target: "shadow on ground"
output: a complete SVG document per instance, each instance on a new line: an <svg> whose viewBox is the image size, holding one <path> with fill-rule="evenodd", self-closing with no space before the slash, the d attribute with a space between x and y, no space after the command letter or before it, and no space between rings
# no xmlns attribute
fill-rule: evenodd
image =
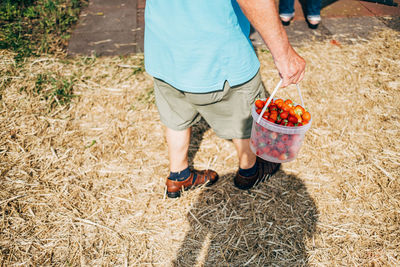
<svg viewBox="0 0 400 267"><path fill-rule="evenodd" d="M204 189L196 203L188 213L187 218L191 227L184 240L173 263L173 266L192 266L198 263L208 266L243 266L247 264L251 266L269 266L275 264L281 266L308 266L307 254L305 246L305 239L312 236L315 231L318 212L314 201L310 196L303 182L295 176L279 171L268 183L264 183L251 190L242 191L232 186L233 173L224 175L217 184L212 187Z"/></svg>
<svg viewBox="0 0 400 267"><path fill-rule="evenodd" d="M191 141L190 143L188 155L189 166L193 166L193 161L197 152L199 149L204 134L210 127L206 121L202 118L201 119L201 120L192 127Z"/></svg>

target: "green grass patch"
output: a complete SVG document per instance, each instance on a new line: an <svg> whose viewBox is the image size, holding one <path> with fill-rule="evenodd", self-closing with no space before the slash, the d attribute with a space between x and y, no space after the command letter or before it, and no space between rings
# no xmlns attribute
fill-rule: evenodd
<svg viewBox="0 0 400 267"><path fill-rule="evenodd" d="M38 55L44 53L53 53L65 48L70 34L70 28L77 22L81 8L88 3L86 0L0 0L0 49L6 49L16 52L15 60L20 61L25 57Z"/></svg>

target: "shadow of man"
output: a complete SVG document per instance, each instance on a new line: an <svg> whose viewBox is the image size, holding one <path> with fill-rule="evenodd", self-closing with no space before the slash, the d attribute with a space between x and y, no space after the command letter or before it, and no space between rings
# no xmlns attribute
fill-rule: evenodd
<svg viewBox="0 0 400 267"><path fill-rule="evenodd" d="M202 118L201 118L199 122L194 125L193 124L191 138L188 154L188 162L189 166L193 166L195 156L199 149L201 144L202 139L203 141L203 136L206 131L210 129L210 127L206 121Z"/></svg>
<svg viewBox="0 0 400 267"><path fill-rule="evenodd" d="M212 187L203 189L196 203L188 213L187 217L191 227L187 233L174 261L173 266L262 266L276 265L281 266L308 266L305 244L305 238L312 236L315 230L317 219L317 209L303 182L295 176L279 171L268 183L264 183L256 188L246 191L242 191L232 186L232 180L235 174L231 173L223 176L217 184Z"/></svg>

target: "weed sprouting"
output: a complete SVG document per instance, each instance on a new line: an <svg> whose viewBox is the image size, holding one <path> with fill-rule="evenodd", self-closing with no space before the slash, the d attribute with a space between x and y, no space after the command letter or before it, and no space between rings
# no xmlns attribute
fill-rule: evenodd
<svg viewBox="0 0 400 267"><path fill-rule="evenodd" d="M144 92L138 96L137 100L142 103L147 104L154 104L155 102L154 93L153 88L146 88Z"/></svg>
<svg viewBox="0 0 400 267"><path fill-rule="evenodd" d="M49 73L44 74L38 74L36 77L35 84L34 88L32 92L35 95L40 95L42 99L46 100L49 104L50 107L54 107L57 105L65 105L69 104L73 97L75 97L73 93L73 88L76 80L72 77L68 77L58 76L54 77L54 73L53 75Z"/></svg>

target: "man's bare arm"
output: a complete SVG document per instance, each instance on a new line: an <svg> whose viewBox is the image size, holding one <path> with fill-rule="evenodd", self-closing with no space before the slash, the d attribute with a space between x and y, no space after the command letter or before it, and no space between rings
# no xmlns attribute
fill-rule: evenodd
<svg viewBox="0 0 400 267"><path fill-rule="evenodd" d="M282 88L291 84L300 82L304 78L305 64L304 59L298 55L290 44L285 30L281 23L274 0L237 0L243 12L260 35L272 54L275 64L283 80Z"/></svg>

